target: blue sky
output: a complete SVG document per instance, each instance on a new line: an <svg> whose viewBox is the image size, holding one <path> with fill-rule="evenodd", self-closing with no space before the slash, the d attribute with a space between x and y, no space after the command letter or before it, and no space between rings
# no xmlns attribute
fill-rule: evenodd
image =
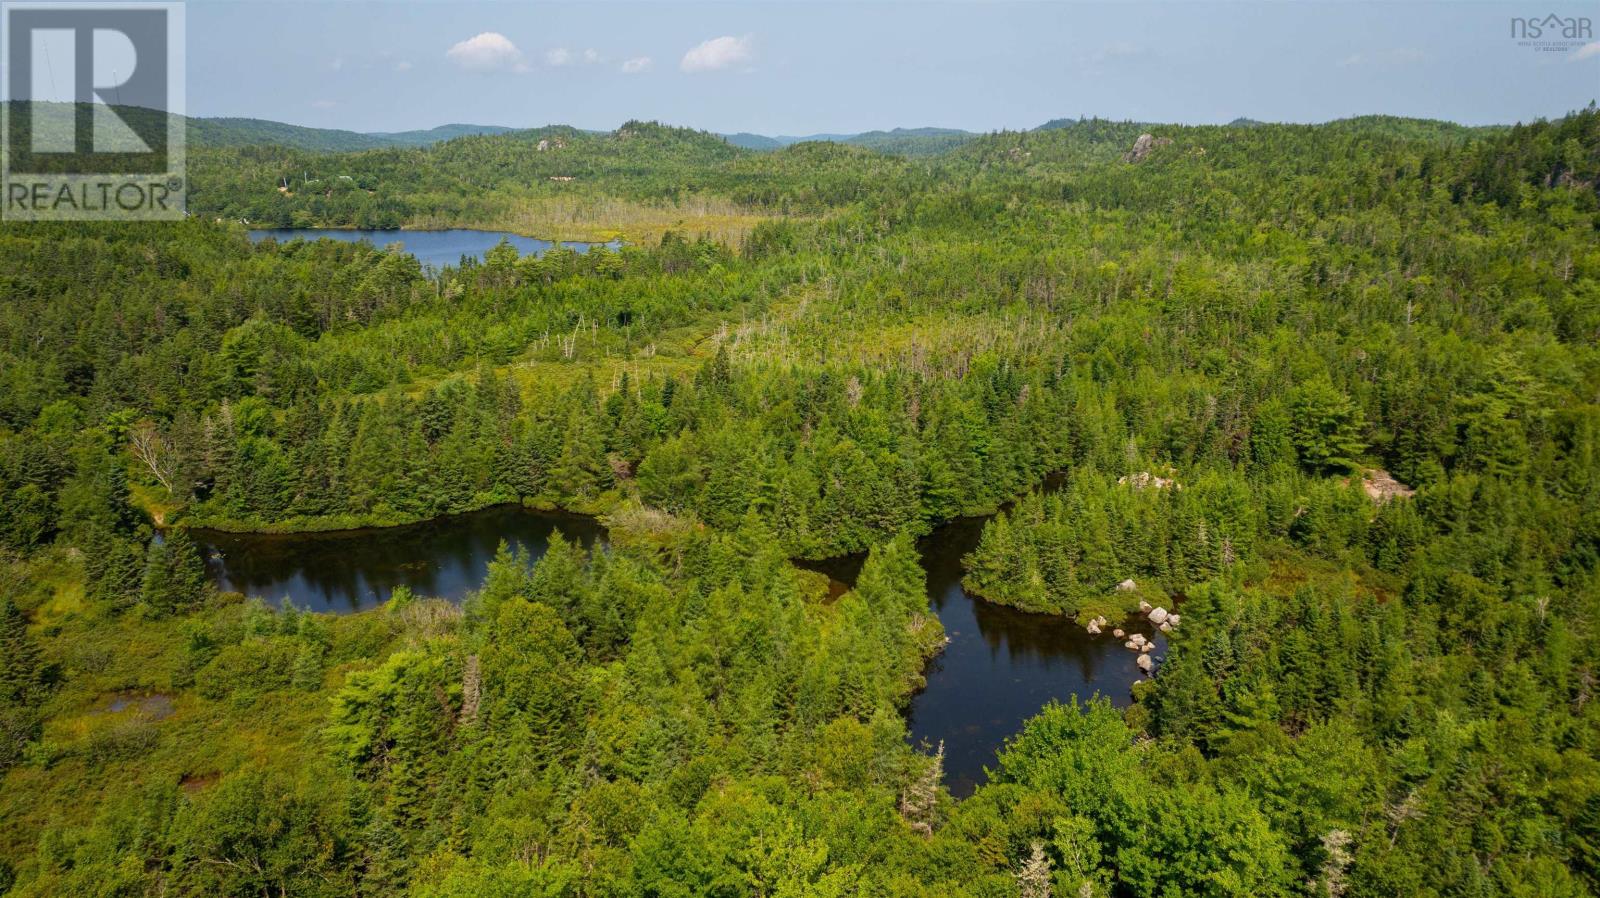
<svg viewBox="0 0 1600 898"><path fill-rule="evenodd" d="M1030 128L1052 118L1089 115L1146 121L1216 123L1242 116L1273 121L1320 121L1368 112L1443 118L1473 125L1561 115L1600 96L1600 43L1590 36L1561 53L1520 46L1510 33L1512 16L1587 16L1600 27L1600 3L1400 2L885 2L436 2L248 2L193 0L188 4L188 105L190 114L250 116L324 127L396 131L456 122L526 126L559 123L606 130L634 117L722 131L799 134L931 125L982 130Z"/></svg>

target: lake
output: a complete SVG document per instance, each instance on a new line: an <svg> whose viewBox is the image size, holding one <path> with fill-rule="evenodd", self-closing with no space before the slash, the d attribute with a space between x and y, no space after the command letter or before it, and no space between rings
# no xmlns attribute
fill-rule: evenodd
<svg viewBox="0 0 1600 898"><path fill-rule="evenodd" d="M913 744L945 745L946 784L954 796L967 796L984 778L984 767L996 765L995 751L1048 701L1104 695L1120 708L1129 704L1131 686L1139 677L1134 654L1110 635L1092 636L1065 617L1026 613L978 599L963 589L961 559L976 546L985 519L971 517L946 524L918 543L932 605L951 640L926 669L926 686L915 695L908 711L908 727ZM604 528L591 517L502 507L405 527L318 534L270 535L194 531L217 585L275 603L286 598L299 607L338 613L375 607L401 584L422 595L459 601L479 586L501 539L537 558L544 554L553 531L591 547L605 540ZM854 582L864 555L802 564L848 584ZM1142 621L1121 626L1156 637L1158 658L1166 642Z"/></svg>
<svg viewBox="0 0 1600 898"><path fill-rule="evenodd" d="M449 266L459 266L462 256L468 256L481 260L486 252L505 238L523 255L540 255L557 245L556 242L518 235L507 232L464 229L416 230L343 229L325 228L275 228L249 230L250 239L259 241L270 238L282 243L297 239L312 240L324 238L348 242L369 242L380 248L397 241L424 266L439 269ZM602 244L568 241L559 245L583 252ZM604 245L614 248L620 244L613 242Z"/></svg>

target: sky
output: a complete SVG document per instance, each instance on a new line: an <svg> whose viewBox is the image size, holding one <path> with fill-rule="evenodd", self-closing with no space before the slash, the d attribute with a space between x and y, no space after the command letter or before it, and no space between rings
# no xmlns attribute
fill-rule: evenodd
<svg viewBox="0 0 1600 898"><path fill-rule="evenodd" d="M1031 128L1054 118L1092 116L1153 122L1220 123L1239 118L1304 123L1378 112L1487 125L1558 116L1600 97L1600 2L1280 0L1273 2L712 2L422 2L189 0L187 15L188 113L203 116L244 116L363 131L406 130L456 122L528 127L555 123L610 130L628 119L651 119L714 131L796 135L926 126L984 131ZM1594 23L1562 52L1524 45L1512 36L1512 18L1553 14Z"/></svg>

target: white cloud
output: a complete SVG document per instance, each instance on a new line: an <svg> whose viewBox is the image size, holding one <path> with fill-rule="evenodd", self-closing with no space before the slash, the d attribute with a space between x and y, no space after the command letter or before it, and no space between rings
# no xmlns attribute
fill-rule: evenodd
<svg viewBox="0 0 1600 898"><path fill-rule="evenodd" d="M409 61L405 60L401 60L394 64L394 71L399 72L405 72L409 71L413 68L413 64Z"/></svg>
<svg viewBox="0 0 1600 898"><path fill-rule="evenodd" d="M620 71L624 74L638 74L646 71L652 66L652 60L647 55L626 60L621 64Z"/></svg>
<svg viewBox="0 0 1600 898"><path fill-rule="evenodd" d="M545 51L543 58L545 65L552 67L565 67L580 64L593 65L604 61L603 57L597 50L590 48L579 52L563 47L558 47Z"/></svg>
<svg viewBox="0 0 1600 898"><path fill-rule="evenodd" d="M310 105L314 108L321 110L326 110L335 108L338 104L334 101L325 99L314 100Z"/></svg>
<svg viewBox="0 0 1600 898"><path fill-rule="evenodd" d="M448 59L465 69L473 71L500 71L527 72L528 67L521 51L504 35L494 32L484 32L456 44L445 53Z"/></svg>
<svg viewBox="0 0 1600 898"><path fill-rule="evenodd" d="M1595 41L1586 44L1579 48L1571 57L1573 61L1581 60L1597 56L1600 56L1600 41Z"/></svg>
<svg viewBox="0 0 1600 898"><path fill-rule="evenodd" d="M680 64L682 71L690 73L719 70L752 62L754 58L750 37L721 36L704 42L686 52Z"/></svg>

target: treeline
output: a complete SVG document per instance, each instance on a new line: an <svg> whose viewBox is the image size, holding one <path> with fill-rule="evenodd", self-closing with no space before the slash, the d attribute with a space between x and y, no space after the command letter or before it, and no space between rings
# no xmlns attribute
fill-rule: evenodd
<svg viewBox="0 0 1600 898"><path fill-rule="evenodd" d="M883 191L873 180L906 172L902 160L844 146L808 144L764 154L738 149L717 135L649 122L629 122L606 134L556 127L453 139L425 148L383 149L354 153L316 153L282 147L204 147L192 153L196 184L190 195L190 211L199 216L247 221L258 227L344 226L393 228L425 218L476 222L473 210L486 200L535 200L603 194L649 203L670 203L708 192L771 211L816 213Z"/></svg>
<svg viewBox="0 0 1600 898"><path fill-rule="evenodd" d="M1600 174L1592 163L1595 119L1589 112L1513 128L1468 128L1444 122L1371 115L1318 125L1180 126L1086 119L951 141L945 152L927 154L924 142L903 158L892 141L871 148L831 143L803 143L764 153L738 149L714 134L632 121L605 135L561 126L459 138L428 147L323 154L269 146L200 148L193 155L197 173L190 201L196 215L247 220L257 226L346 226L392 228L425 220L480 224L475 208L603 194L649 203L672 203L703 194L725 197L744 207L770 213L816 215L859 201L884 206L930 199L940 184L986 181L1029 194L1124 206L1132 189L1167 207L1175 192L1156 193L1163 177L1150 178L1148 168L1201 176L1206 188L1187 200L1214 214L1227 206L1248 204L1254 222L1395 203L1443 187L1455 200L1514 205L1539 196L1528 189L1561 186L1594 193ZM1169 141L1136 166L1114 166L1143 131ZM1335 178L1321 177L1332 165L1350 169Z"/></svg>

